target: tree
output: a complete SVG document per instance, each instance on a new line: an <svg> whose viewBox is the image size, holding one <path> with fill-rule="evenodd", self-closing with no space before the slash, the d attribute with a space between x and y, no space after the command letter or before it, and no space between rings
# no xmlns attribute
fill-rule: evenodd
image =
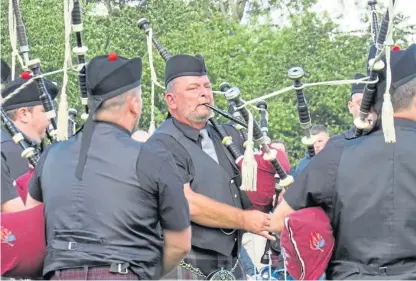
<svg viewBox="0 0 416 281"><path fill-rule="evenodd" d="M113 8L106 17L95 16L89 13L97 3L86 4L84 15L84 40L89 49L87 59L113 51L125 57L141 56L143 60L143 112L140 128L148 128L150 120L150 80L148 54L144 32L137 27L137 20L145 16L149 19L155 35L172 55L181 53L202 54L205 58L214 90L218 90L219 84L225 81L241 89L244 101L293 85L287 74L290 67L301 66L305 71L304 83L351 78L355 72L365 72L368 49L373 40L367 30L357 35L347 34L339 32L336 25L325 15L318 15L305 8L310 1L300 3L303 13L293 13L290 18L290 24L277 28L267 24L259 25L243 25L237 20L224 19L224 15L213 3L209 5L203 0L194 1L148 0L135 5L126 5L121 8ZM43 72L60 69L63 63L64 40L63 6L61 1L51 0L33 1L21 0L22 13L26 24L32 58L41 58ZM352 122L346 107L350 86L345 86L317 86L304 89L310 110L313 124L322 124L328 126L333 135L349 128ZM269 132L272 138L282 138L287 142L291 163L294 164L303 157L304 149L300 141L303 135L300 128L297 114L295 92L291 91L280 96L267 100L269 107ZM9 62L11 52L8 32L7 9L1 9L1 20L2 55ZM70 105L81 109L78 86L77 75L71 75L68 89ZM166 106L163 99L163 89L157 88L156 105L156 121L158 126L166 116ZM154 64L159 81L163 84L164 62L154 51ZM225 109L227 105L224 96L216 95L216 106ZM61 84L62 74L49 77ZM248 107L256 116L258 111ZM75 46L74 37L70 45ZM73 54L73 61L76 65L76 58Z"/></svg>

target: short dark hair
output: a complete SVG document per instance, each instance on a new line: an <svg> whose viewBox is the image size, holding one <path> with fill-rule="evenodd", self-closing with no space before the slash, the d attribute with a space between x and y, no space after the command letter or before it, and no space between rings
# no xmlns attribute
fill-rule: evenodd
<svg viewBox="0 0 416 281"><path fill-rule="evenodd" d="M16 121L17 117L17 113L19 109L23 108L27 108L27 109L30 113L34 113L33 112L34 107L32 106L28 107L23 107L10 110L6 112L8 116L12 121Z"/></svg>
<svg viewBox="0 0 416 281"><path fill-rule="evenodd" d="M413 100L416 95L416 77L408 82L398 87L395 91L391 96L391 100L394 111L395 112L397 112L401 110L410 108L411 105Z"/></svg>
<svg viewBox="0 0 416 281"><path fill-rule="evenodd" d="M316 135L323 132L324 133L328 134L329 136L329 132L328 128L322 125L313 125L311 129L311 133L312 135Z"/></svg>

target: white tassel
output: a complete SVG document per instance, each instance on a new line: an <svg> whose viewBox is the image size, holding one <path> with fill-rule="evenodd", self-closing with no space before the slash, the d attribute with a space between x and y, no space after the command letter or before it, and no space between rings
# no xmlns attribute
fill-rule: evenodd
<svg viewBox="0 0 416 281"><path fill-rule="evenodd" d="M395 131L394 124L394 115L393 117L394 112L393 107L391 101L391 96L390 91L392 75L391 74L391 63L390 59L391 51L391 46L393 45L392 30L393 32L392 23L394 17L393 12L394 6L392 0L389 0L389 7L390 21L388 29L387 38L385 43L385 47L386 63L387 63L386 70L386 90L383 96L382 115L382 124L384 137L386 143L395 143L396 141Z"/></svg>
<svg viewBox="0 0 416 281"><path fill-rule="evenodd" d="M387 143L395 143L396 141L394 122L393 111L393 107L391 101L390 93L388 92L383 95L384 99L382 109L382 122L383 132L386 144Z"/></svg>
<svg viewBox="0 0 416 281"><path fill-rule="evenodd" d="M248 135L248 140L245 142L247 143L243 161L242 166L242 185L240 189L246 191L257 191L257 163L253 151L254 147L253 134L253 115L249 112Z"/></svg>

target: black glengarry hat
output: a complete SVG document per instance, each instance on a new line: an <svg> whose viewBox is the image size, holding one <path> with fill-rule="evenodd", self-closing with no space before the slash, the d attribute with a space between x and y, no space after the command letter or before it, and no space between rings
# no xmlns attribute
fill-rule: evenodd
<svg viewBox="0 0 416 281"><path fill-rule="evenodd" d="M404 50L392 51L390 56L391 74L391 81L390 94L393 96L398 88L411 80L416 78L416 44L411 44L408 48ZM376 101L376 106L375 104L376 111L380 111L382 103L384 99L383 96L386 90L386 78L387 76L386 71L387 63L383 71L382 75L379 74L380 80L377 84ZM386 62L385 56L382 61Z"/></svg>
<svg viewBox="0 0 416 281"><path fill-rule="evenodd" d="M363 93L366 85L367 84L353 83L351 89L351 96L358 93ZM355 73L354 78L352 79L356 80L361 79L365 77L367 77L366 76L360 73Z"/></svg>
<svg viewBox="0 0 416 281"><path fill-rule="evenodd" d="M129 59L119 56L113 52L108 55L98 56L93 58L86 67L86 76L88 95L89 116L82 129L82 137L79 161L76 170L76 177L81 180L83 173L88 151L90 145L95 123L93 120L95 113L104 101L111 99L141 85L142 69L142 59L139 57Z"/></svg>
<svg viewBox="0 0 416 281"><path fill-rule="evenodd" d="M192 56L190 55L183 54L177 55L172 57L167 61L165 69L165 86L171 81L177 77L186 76L200 76L207 75L207 70L204 59L201 55Z"/></svg>
<svg viewBox="0 0 416 281"><path fill-rule="evenodd" d="M42 105L39 95L38 89L34 81L24 88L17 94L12 97L2 104L3 110L7 111L24 107L30 107L38 105ZM6 85L1 94L3 99L8 96L25 83L27 82L27 79L17 78ZM44 78L44 83L47 90L53 101L56 98L59 92L59 90L55 83L51 81Z"/></svg>

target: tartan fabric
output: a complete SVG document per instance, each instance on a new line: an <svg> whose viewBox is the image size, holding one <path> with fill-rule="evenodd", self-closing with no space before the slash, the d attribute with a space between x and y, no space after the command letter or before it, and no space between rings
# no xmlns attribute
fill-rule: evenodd
<svg viewBox="0 0 416 281"><path fill-rule="evenodd" d="M223 268L226 270L230 270L234 267L237 257L227 257L217 253L211 254L210 252L209 254L198 250L198 252L193 248L184 259L185 262L192 265L192 266L201 270L204 275L208 276L212 272L219 269ZM206 277L199 276L195 274L180 266L177 266L173 271L166 275L161 279L168 280L206 280ZM246 279L242 264L240 260L237 266L233 273L236 277L237 280L244 280Z"/></svg>
<svg viewBox="0 0 416 281"><path fill-rule="evenodd" d="M76 268L57 270L54 272L50 280L139 280L138 276L129 269L127 274L113 273L109 271L111 267L107 266L100 267L90 267Z"/></svg>

